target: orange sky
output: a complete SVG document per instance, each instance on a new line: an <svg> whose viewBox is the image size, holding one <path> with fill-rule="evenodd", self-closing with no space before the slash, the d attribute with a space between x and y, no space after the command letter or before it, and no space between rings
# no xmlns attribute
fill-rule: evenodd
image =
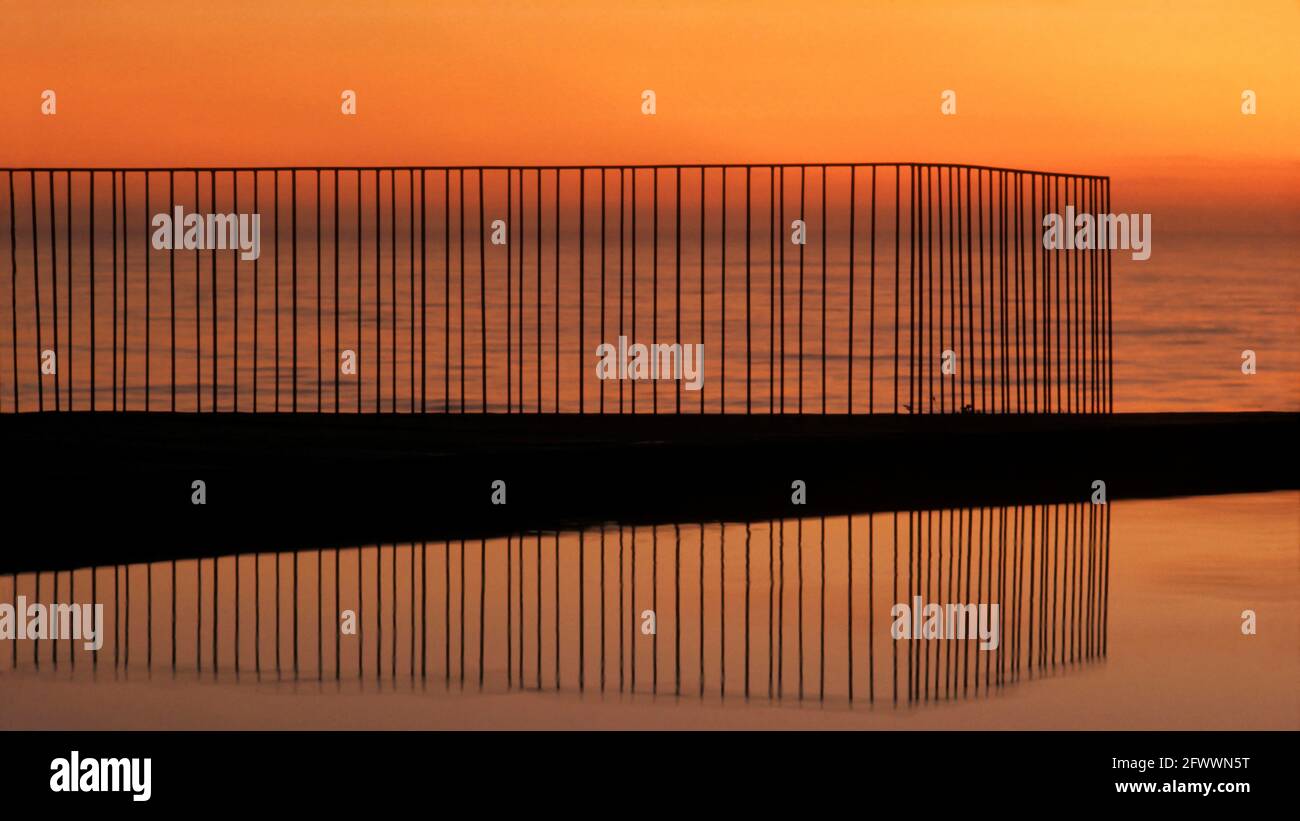
<svg viewBox="0 0 1300 821"><path fill-rule="evenodd" d="M7 3L5 47L0 62L0 165L440 163L951 161L1110 174L1129 208L1149 210L1209 193L1253 214L1283 209L1282 226L1295 227L1300 207L1300 6L1293 2L842 2L486 2L464 3L259 0L204 6L142 0L128 4ZM339 94L346 87L358 92L358 116L341 116ZM41 116L40 93L48 87L58 93L58 115ZM1258 93L1258 115L1242 116L1239 95L1246 87ZM640 114L640 93L649 87L658 93L658 114ZM940 92L957 91L958 116L940 115Z"/></svg>

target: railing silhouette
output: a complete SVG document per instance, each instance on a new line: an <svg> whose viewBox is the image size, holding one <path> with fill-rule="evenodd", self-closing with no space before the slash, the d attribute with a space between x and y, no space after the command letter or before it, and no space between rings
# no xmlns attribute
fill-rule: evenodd
<svg viewBox="0 0 1300 821"><path fill-rule="evenodd" d="M1097 413L1114 409L1110 251L1044 249L1043 215L1065 212L1109 213L1109 178L968 165L829 163L825 164L617 166L3 169L0 257L11 273L0 294L0 410L296 411L323 412ZM597 369L605 342L628 364L638 345L704 345L698 391L684 379L602 379ZM213 247L157 249L156 233L186 245L185 215L198 214L209 244L239 239L233 228L205 215L257 213L261 231L257 255ZM180 207L182 220L171 234L154 219Z"/></svg>
<svg viewBox="0 0 1300 821"><path fill-rule="evenodd" d="M6 575L0 600L93 602L104 604L103 646L92 652L73 637L14 646L0 656L0 670L58 667L181 671L255 679L443 682L452 687L635 692L679 695L910 704L978 697L1023 679L1039 678L1107 656L1111 517L1108 506L1076 503L934 510L750 522L603 527L577 531L525 533L498 539L389 544L287 553L241 553L208 558ZM892 606L915 598L932 603L997 603L998 646L981 651L979 639L891 639ZM355 612L355 634L345 635L340 615ZM654 633L643 630L647 609L656 613Z"/></svg>

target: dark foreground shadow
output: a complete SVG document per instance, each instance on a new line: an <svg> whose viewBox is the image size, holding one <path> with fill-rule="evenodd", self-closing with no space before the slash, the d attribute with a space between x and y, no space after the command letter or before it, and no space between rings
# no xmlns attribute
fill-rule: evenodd
<svg viewBox="0 0 1300 821"><path fill-rule="evenodd" d="M158 560L257 550L290 550L391 542L482 538L611 522L646 525L686 521L754 521L771 518L975 506L1089 501L1099 479L1112 499L1300 488L1295 457L1297 413L887 416L399 415L66 413L0 416L8 461L4 484L11 530L0 571ZM193 505L194 481L204 482L205 504ZM807 488L804 505L792 502L796 480ZM493 504L496 481L505 482L505 504Z"/></svg>

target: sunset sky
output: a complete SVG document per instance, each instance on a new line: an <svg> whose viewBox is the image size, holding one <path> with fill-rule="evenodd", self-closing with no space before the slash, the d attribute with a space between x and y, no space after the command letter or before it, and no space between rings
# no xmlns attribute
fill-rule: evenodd
<svg viewBox="0 0 1300 821"><path fill-rule="evenodd" d="M6 165L523 163L950 161L1111 174L1121 195L1139 195L1155 207L1205 193L1230 199L1255 215L1294 227L1300 181L1300 8L1294 2L932 3L723 3L500 2L459 4L287 0L201 7L161 2L64 6L46 3L6 4L6 47L0 59L0 156ZM347 87L358 92L358 116L340 114L340 92ZM58 93L58 115L41 116L40 93L48 87ZM1258 94L1258 115L1240 114L1241 92L1248 87ZM957 91L958 116L939 114L942 90ZM658 114L639 113L643 89L658 93Z"/></svg>

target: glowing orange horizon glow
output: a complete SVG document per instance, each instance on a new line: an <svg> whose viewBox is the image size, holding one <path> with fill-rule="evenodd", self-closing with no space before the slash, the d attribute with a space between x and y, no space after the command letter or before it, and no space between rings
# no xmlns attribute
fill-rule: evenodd
<svg viewBox="0 0 1300 821"><path fill-rule="evenodd" d="M1299 205L1300 62L1293 58L1300 13L1295 4L1161 3L831 3L810 7L779 2L703 3L506 2L457 6L409 2L235 2L210 10L147 0L127 6L90 5L68 14L55 5L30 3L6 10L7 43L0 73L0 156L4 165L540 163L916 161L963 162L1110 175L1125 198L1140 197L1145 211L1195 198L1239 204L1266 224L1294 226ZM58 93L58 116L41 116L40 93L49 87ZM656 90L659 112L651 118L640 113L641 90ZM1258 115L1242 116L1239 97L1247 87L1258 95ZM358 92L358 116L340 115L340 92ZM957 91L958 116L939 114L940 92Z"/></svg>

